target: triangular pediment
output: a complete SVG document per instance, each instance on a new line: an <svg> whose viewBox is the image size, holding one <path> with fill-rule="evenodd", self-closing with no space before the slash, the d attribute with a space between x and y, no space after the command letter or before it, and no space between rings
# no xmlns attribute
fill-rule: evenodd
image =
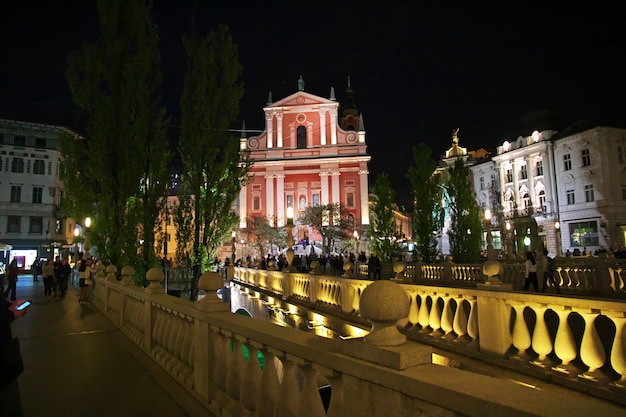
<svg viewBox="0 0 626 417"><path fill-rule="evenodd" d="M325 104L337 104L337 102L302 91L299 91L268 106L264 109L279 108L284 107L301 106L305 105L307 106Z"/></svg>

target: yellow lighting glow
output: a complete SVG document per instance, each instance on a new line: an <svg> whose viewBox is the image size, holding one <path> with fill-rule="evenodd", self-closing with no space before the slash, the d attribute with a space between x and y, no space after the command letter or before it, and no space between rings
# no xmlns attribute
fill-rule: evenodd
<svg viewBox="0 0 626 417"><path fill-rule="evenodd" d="M491 219L491 213L490 209L486 208L488 209L485 209L485 215L484 213L485 219L485 220L490 221Z"/></svg>
<svg viewBox="0 0 626 417"><path fill-rule="evenodd" d="M89 228L91 225L91 219L90 217L86 217L85 220L84 225L85 223L85 227Z"/></svg>

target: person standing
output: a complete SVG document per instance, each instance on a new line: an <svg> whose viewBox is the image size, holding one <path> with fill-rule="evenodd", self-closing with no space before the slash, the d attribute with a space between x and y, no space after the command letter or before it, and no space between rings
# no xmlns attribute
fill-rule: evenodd
<svg viewBox="0 0 626 417"><path fill-rule="evenodd" d="M12 337L11 328L11 323L21 317L27 314L29 308L21 309L16 308L28 300L21 300L10 304L4 297L0 296L0 351L4 357L8 358L0 374L0 416L8 416L21 417L23 413L18 382L18 377L23 370L23 365L18 341Z"/></svg>
<svg viewBox="0 0 626 417"><path fill-rule="evenodd" d="M538 285L537 270L536 259L531 251L527 251L526 255L525 272L525 281L523 289L524 291L528 290L531 284L532 284L534 291L538 293Z"/></svg>
<svg viewBox="0 0 626 417"><path fill-rule="evenodd" d="M555 259L550 257L547 249L544 249L544 270L543 281L542 292L546 292L547 286L549 280L555 288L557 293L561 295L561 291L559 285L556 281L554 276L556 269Z"/></svg>
<svg viewBox="0 0 626 417"><path fill-rule="evenodd" d="M35 260L31 266L31 271L33 275L33 282L39 282L38 277L40 273L40 263L38 259L35 259Z"/></svg>
<svg viewBox="0 0 626 417"><path fill-rule="evenodd" d="M19 271L17 265L17 260L14 258L10 263L7 269L6 273L7 287L4 293L4 297L8 298L10 292L11 294L10 301L16 301L16 284L18 279L18 275Z"/></svg>
<svg viewBox="0 0 626 417"><path fill-rule="evenodd" d="M381 280L381 272L382 266L380 260L375 253L371 253L368 262L368 274L370 279L377 280Z"/></svg>
<svg viewBox="0 0 626 417"><path fill-rule="evenodd" d="M44 285L44 292L47 299L52 299L52 290L54 283L55 276L54 265L52 259L47 260L42 268L43 281ZM56 293L56 288L55 291Z"/></svg>
<svg viewBox="0 0 626 417"><path fill-rule="evenodd" d="M87 295L88 281L91 277L92 272L94 271L91 265L92 261L91 259L86 260L82 259L79 266L78 270L79 274L79 282L80 292L79 303L83 303L87 301Z"/></svg>
<svg viewBox="0 0 626 417"><path fill-rule="evenodd" d="M60 292L60 296L63 298L67 291L68 287L68 283L69 277L72 271L70 266L66 257L63 257L57 267L55 267L55 274L57 281L58 288Z"/></svg>

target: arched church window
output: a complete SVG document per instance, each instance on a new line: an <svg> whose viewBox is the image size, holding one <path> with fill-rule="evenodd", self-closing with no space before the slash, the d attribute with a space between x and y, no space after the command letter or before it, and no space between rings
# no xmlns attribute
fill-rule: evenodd
<svg viewBox="0 0 626 417"><path fill-rule="evenodd" d="M546 201L546 197L545 192L544 190L540 190L538 194L539 199L539 203L541 210L545 213L547 210L545 203Z"/></svg>
<svg viewBox="0 0 626 417"><path fill-rule="evenodd" d="M306 127L300 125L297 129L297 148L300 149L305 149L306 147Z"/></svg>
<svg viewBox="0 0 626 417"><path fill-rule="evenodd" d="M525 193L522 199L524 208L528 208L530 205L530 198L528 193Z"/></svg>

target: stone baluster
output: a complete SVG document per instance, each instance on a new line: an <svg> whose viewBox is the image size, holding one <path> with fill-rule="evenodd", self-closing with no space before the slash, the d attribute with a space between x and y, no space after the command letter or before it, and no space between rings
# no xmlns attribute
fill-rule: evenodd
<svg viewBox="0 0 626 417"><path fill-rule="evenodd" d="M229 339L223 334L221 329L216 330L216 353L218 356L218 361L215 366L215 372L213 378L215 386L215 395L211 406L215 415L222 415L222 409L224 409L228 403L226 392L226 381L230 364L230 355L231 355Z"/></svg>
<svg viewBox="0 0 626 417"><path fill-rule="evenodd" d="M277 360L272 349L264 347L260 349L264 357L264 367L262 371L260 380L259 391L256 397L255 408L257 417L273 417L278 399L280 382L278 376L279 372L276 366L276 362Z"/></svg>
<svg viewBox="0 0 626 417"><path fill-rule="evenodd" d="M303 382L301 391L299 397L297 412L297 416L316 417L326 417L326 413L318 390L317 381L317 373L310 363L305 362L298 365L298 367L302 373L303 377Z"/></svg>
<svg viewBox="0 0 626 417"><path fill-rule="evenodd" d="M117 281L117 277L116 275L117 271L117 267L115 265L111 264L106 267L106 280L109 281Z"/></svg>
<svg viewBox="0 0 626 417"><path fill-rule="evenodd" d="M134 282L132 278L135 272L133 267L128 265L123 267L121 271L122 277L121 285L128 286L134 285Z"/></svg>
<svg viewBox="0 0 626 417"><path fill-rule="evenodd" d="M605 379L598 369L606 363L606 353L603 346L595 325L595 321L599 314L593 311L580 313L585 321L585 328L581 342L580 357L583 363L590 368L579 376L585 379L591 380L596 382Z"/></svg>
<svg viewBox="0 0 626 417"><path fill-rule="evenodd" d="M454 300L455 300L457 307L454 316L453 329L457 336L456 341L463 341L467 340L467 330L468 324L467 315L463 306L463 299L461 296L457 296Z"/></svg>
<svg viewBox="0 0 626 417"><path fill-rule="evenodd" d="M571 307L561 307L559 308L553 308L559 318L559 322L554 344L554 350L557 357L562 361L561 364L553 366L551 370L568 375L574 375L578 373L578 369L571 363L577 357L578 349L570 326L568 322L568 318L571 311Z"/></svg>
<svg viewBox="0 0 626 417"><path fill-rule="evenodd" d="M419 323L419 311L418 300L419 294L416 292L409 292L408 294L410 301L410 306L408 320L412 327Z"/></svg>
<svg viewBox="0 0 626 417"><path fill-rule="evenodd" d="M470 310L469 317L467 323L467 334L471 339L471 343L476 343L479 337L478 313L477 310L477 300L473 298L468 300L470 306Z"/></svg>
<svg viewBox="0 0 626 417"><path fill-rule="evenodd" d="M447 295L441 297L444 303L443 308L441 319L441 328L444 333L443 338L449 340L454 339L457 337L453 332L453 327L454 315L451 304L451 297Z"/></svg>
<svg viewBox="0 0 626 417"><path fill-rule="evenodd" d="M538 354L538 358L532 362L535 365L549 368L551 366L546 363L547 359L547 355L553 351L553 346L552 339L545 320L545 314L548 307L544 305L533 308L536 314L536 321L532 337L532 346L534 351Z"/></svg>
<svg viewBox="0 0 626 417"><path fill-rule="evenodd" d="M531 339L529 330L526 322L524 318L524 310L526 306L523 302L510 301L509 303L515 311L516 315L512 335L512 341L513 345L517 350L514 357L521 360L527 360L527 350L531 345Z"/></svg>
<svg viewBox="0 0 626 417"><path fill-rule="evenodd" d="M355 285L350 285L349 287L350 301L351 308L353 313L357 313L359 310L360 297L361 291L359 286Z"/></svg>
<svg viewBox="0 0 626 417"><path fill-rule="evenodd" d="M432 330L430 333L431 336L441 336L442 333L441 328L441 309L437 300L441 297L435 294L431 297L432 299L432 305L430 310L429 319L429 326Z"/></svg>
<svg viewBox="0 0 626 417"><path fill-rule="evenodd" d="M612 386L626 391L626 317L612 317L616 327L616 331L611 352L611 364L614 370L620 375L620 379L611 383Z"/></svg>
<svg viewBox="0 0 626 417"><path fill-rule="evenodd" d="M331 387L331 397L326 417L344 417L343 390L343 378L342 374L330 369L317 365L313 364L313 367L321 374L323 374L328 381Z"/></svg>
<svg viewBox="0 0 626 417"><path fill-rule="evenodd" d="M242 412L242 405L240 401L240 391L243 379L245 364L242 347L242 339L239 335L230 334L229 337L232 348L225 385L226 391L231 400L227 408L232 413L230 414L240 416Z"/></svg>
<svg viewBox="0 0 626 417"><path fill-rule="evenodd" d="M248 350L248 358L243 375L243 378L240 385L240 391L239 396L241 403L245 409L243 414L247 411L249 415L254 416L255 414L256 402L258 394L262 371L258 358L258 350L254 343L249 340L245 345Z"/></svg>
<svg viewBox="0 0 626 417"><path fill-rule="evenodd" d="M298 379L296 377L297 367L292 360L294 358L290 355L286 355L281 358L283 365L283 375L275 405L274 413L274 417L298 417L298 401L300 394Z"/></svg>
<svg viewBox="0 0 626 417"><path fill-rule="evenodd" d="M427 300L428 302L428 295L424 292L420 293L421 301L421 305L419 311L419 317L418 322L421 328L420 332L425 332L433 329L429 329L429 317L430 315ZM432 304L431 307L432 309Z"/></svg>

